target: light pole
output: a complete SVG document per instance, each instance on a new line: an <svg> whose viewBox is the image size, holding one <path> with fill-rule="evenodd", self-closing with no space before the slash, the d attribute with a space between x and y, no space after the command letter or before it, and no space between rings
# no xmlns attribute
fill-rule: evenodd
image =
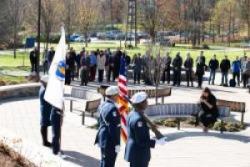
<svg viewBox="0 0 250 167"><path fill-rule="evenodd" d="M38 55L37 62L37 69L36 73L37 71L37 76L39 76L40 66L40 27L41 13L41 0L38 0L38 15L37 30L37 45L38 53L37 57Z"/></svg>

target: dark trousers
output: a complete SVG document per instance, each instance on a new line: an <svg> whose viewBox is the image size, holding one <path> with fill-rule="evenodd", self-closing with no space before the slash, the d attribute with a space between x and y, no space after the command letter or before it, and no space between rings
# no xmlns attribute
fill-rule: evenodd
<svg viewBox="0 0 250 167"><path fill-rule="evenodd" d="M198 82L198 87L202 88L200 87L202 87L203 79L203 74L197 74Z"/></svg>
<svg viewBox="0 0 250 167"><path fill-rule="evenodd" d="M138 161L134 162L130 162L130 167L148 167L149 162L147 161Z"/></svg>
<svg viewBox="0 0 250 167"><path fill-rule="evenodd" d="M216 74L216 70L212 70L210 71L209 84L210 84L211 80L213 85L214 85L215 76Z"/></svg>
<svg viewBox="0 0 250 167"><path fill-rule="evenodd" d="M98 82L103 82L103 80L104 70L98 70Z"/></svg>
<svg viewBox="0 0 250 167"><path fill-rule="evenodd" d="M170 81L170 69L166 69L163 71L162 77L162 81L164 84L166 80L169 85Z"/></svg>
<svg viewBox="0 0 250 167"><path fill-rule="evenodd" d="M53 154L58 154L58 153L60 150L60 144L61 132L61 128L62 116L57 112L59 112L61 111L55 108L54 109L53 107L51 116L52 128L52 148Z"/></svg>
<svg viewBox="0 0 250 167"><path fill-rule="evenodd" d="M189 86L189 82L191 82L191 86L193 86L193 81L192 74L192 70L187 70L186 73L187 86Z"/></svg>
<svg viewBox="0 0 250 167"><path fill-rule="evenodd" d="M233 78L236 82L235 78L236 79L237 76L237 83L239 87L240 83L240 72L233 72Z"/></svg>
<svg viewBox="0 0 250 167"><path fill-rule="evenodd" d="M228 72L222 72L222 76L221 83L222 87L225 83L225 85L228 85ZM224 81L225 81L225 82L224 83Z"/></svg>
<svg viewBox="0 0 250 167"><path fill-rule="evenodd" d="M43 70L45 76L46 72L48 75L49 65L47 61L46 60L43 64Z"/></svg>
<svg viewBox="0 0 250 167"><path fill-rule="evenodd" d="M216 116L215 118L212 114L208 115L204 113L200 115L199 118L200 122L206 127L213 125L216 121Z"/></svg>
<svg viewBox="0 0 250 167"><path fill-rule="evenodd" d="M36 73L38 68L38 67L36 62L33 62L32 60L31 65L31 72L35 71Z"/></svg>
<svg viewBox="0 0 250 167"><path fill-rule="evenodd" d="M114 73L114 77L115 79L118 78L119 74L119 68L115 67L117 68L114 68L113 75Z"/></svg>
<svg viewBox="0 0 250 167"><path fill-rule="evenodd" d="M114 167L115 165L115 163L117 155L115 151L115 148L101 148L101 156L100 167Z"/></svg>
<svg viewBox="0 0 250 167"><path fill-rule="evenodd" d="M43 145L46 145L48 142L47 136L48 132L48 126L41 126L40 132L41 132L42 139Z"/></svg>
<svg viewBox="0 0 250 167"><path fill-rule="evenodd" d="M89 73L88 69L83 69L80 71L81 85L87 86L89 79Z"/></svg>
<svg viewBox="0 0 250 167"><path fill-rule="evenodd" d="M173 85L177 85L180 86L181 78L181 70L179 69L174 69L174 80Z"/></svg>
<svg viewBox="0 0 250 167"><path fill-rule="evenodd" d="M141 71L140 70L138 71L139 70L134 70L134 83L138 82L139 85L140 83Z"/></svg>
<svg viewBox="0 0 250 167"><path fill-rule="evenodd" d="M90 68L90 81L94 81L95 80L96 70L96 65L92 66Z"/></svg>
<svg viewBox="0 0 250 167"><path fill-rule="evenodd" d="M242 75L242 79L244 88L246 88L247 84L248 84L248 78L249 78L247 74L243 73Z"/></svg>
<svg viewBox="0 0 250 167"><path fill-rule="evenodd" d="M70 85L71 83L71 70L70 69L66 69L65 74L65 83L66 85Z"/></svg>
<svg viewBox="0 0 250 167"><path fill-rule="evenodd" d="M110 82L111 76L112 74L112 79L113 83L115 80L114 71L114 67L110 66L109 67L108 72L108 76L107 81Z"/></svg>

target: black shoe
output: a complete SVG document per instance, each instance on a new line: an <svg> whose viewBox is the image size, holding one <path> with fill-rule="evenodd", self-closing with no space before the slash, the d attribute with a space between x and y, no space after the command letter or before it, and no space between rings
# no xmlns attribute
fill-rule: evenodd
<svg viewBox="0 0 250 167"><path fill-rule="evenodd" d="M45 142L42 144L46 147L52 147L52 144L49 142Z"/></svg>

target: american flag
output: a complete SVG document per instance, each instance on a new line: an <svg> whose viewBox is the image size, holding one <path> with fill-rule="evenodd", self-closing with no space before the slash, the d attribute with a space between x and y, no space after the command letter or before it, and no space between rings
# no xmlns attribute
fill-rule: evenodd
<svg viewBox="0 0 250 167"><path fill-rule="evenodd" d="M129 109L128 105L129 106L127 101L124 97L128 95L127 83L126 72L126 61L124 57L122 57L120 61L120 66L118 82L119 92L119 101L118 99L119 107L119 112L121 116L121 136L124 142L128 141L127 140L127 137L126 120L128 113Z"/></svg>

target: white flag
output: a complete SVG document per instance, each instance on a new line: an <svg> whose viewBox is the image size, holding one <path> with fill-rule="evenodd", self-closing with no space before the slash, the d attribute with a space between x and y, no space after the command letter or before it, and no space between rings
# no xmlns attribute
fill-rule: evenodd
<svg viewBox="0 0 250 167"><path fill-rule="evenodd" d="M64 96L64 88L65 74L66 60L65 62L66 54L66 50L65 31L63 27L61 29L61 37L58 45L57 46L54 57L49 70L49 77L47 86L44 98L45 98L45 100L53 106L59 109L63 110Z"/></svg>

